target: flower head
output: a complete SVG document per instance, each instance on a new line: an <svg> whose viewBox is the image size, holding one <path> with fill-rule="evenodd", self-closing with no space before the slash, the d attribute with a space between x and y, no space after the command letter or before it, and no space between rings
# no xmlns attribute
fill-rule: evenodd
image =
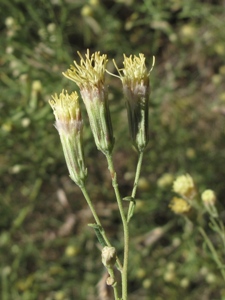
<svg viewBox="0 0 225 300"><path fill-rule="evenodd" d="M78 64L75 60L74 63L75 66L71 65L69 69L65 72L63 72L63 75L77 84L81 90L85 88L96 87L98 88L100 85L104 85L105 72L107 61L107 55L103 54L104 55L100 55L100 52L96 52L90 56L89 50L87 50L87 54L85 55L86 59L84 59L80 53L79 51L78 54L80 58L80 64Z"/></svg>
<svg viewBox="0 0 225 300"><path fill-rule="evenodd" d="M55 94L49 101L54 113L56 120L55 126L59 133L62 145L65 158L69 172L71 178L77 185L82 186L87 175L87 171L85 165L83 153L82 128L83 128L80 109L79 105L78 96L76 92L70 94L63 90L59 95Z"/></svg>
<svg viewBox="0 0 225 300"><path fill-rule="evenodd" d="M114 63L116 67L122 81L123 85L129 86L130 89L134 92L135 92L138 86L143 88L143 93L149 86L149 78L150 72L148 72L145 63L145 58L144 54L139 54L138 58L135 54L134 56L130 55L128 58L124 53L124 63L123 61L124 68L120 69L119 70L117 66L114 61Z"/></svg>
<svg viewBox="0 0 225 300"><path fill-rule="evenodd" d="M149 76L152 69L148 72L145 63L145 57L143 54L139 54L139 56L128 56L124 55L124 63L123 61L124 68L119 69L114 61L115 66L120 76L119 76L122 82L124 95L126 100L128 117L130 133L133 143L136 148L141 153L145 148L148 142L149 137L148 130L148 117L149 113L148 110L150 90ZM154 58L153 60L153 66L154 64Z"/></svg>
<svg viewBox="0 0 225 300"><path fill-rule="evenodd" d="M68 92L63 90L59 95L55 94L49 101L49 103L51 106L53 110L56 120L55 126L61 135L62 131L65 133L69 133L74 130L76 129L80 130L82 126L81 114L79 104L78 97L78 93L74 92L69 95Z"/></svg>
<svg viewBox="0 0 225 300"><path fill-rule="evenodd" d="M216 196L214 191L209 189L205 190L201 195L201 198L205 206L211 206L215 205L216 201Z"/></svg>
<svg viewBox="0 0 225 300"><path fill-rule="evenodd" d="M73 81L79 86L81 95L83 99L89 118L90 124L97 148L106 154L111 152L114 144L114 140L108 101L107 88L105 84L105 70L107 62L107 55L100 55L100 52L96 52L90 56L89 50L88 49L84 59L78 51L78 55L80 56L80 64L74 61L74 66L71 66L67 71L63 73L64 76Z"/></svg>
<svg viewBox="0 0 225 300"><path fill-rule="evenodd" d="M214 218L218 218L218 211L215 204L216 204L216 200L217 201L215 192L213 190L207 189L201 194L201 198L204 206L210 215L211 216Z"/></svg>
<svg viewBox="0 0 225 300"><path fill-rule="evenodd" d="M197 193L193 179L189 174L185 174L187 175L182 175L177 178L173 183L173 191L179 194L184 197L189 199L193 199L193 198Z"/></svg>
<svg viewBox="0 0 225 300"><path fill-rule="evenodd" d="M167 187L172 184L172 183L174 179L173 175L169 173L164 173L157 181L157 183L158 187L163 188Z"/></svg>
<svg viewBox="0 0 225 300"><path fill-rule="evenodd" d="M191 207L184 199L176 197L174 197L171 201L169 205L170 209L175 213L177 214L186 215L191 211Z"/></svg>

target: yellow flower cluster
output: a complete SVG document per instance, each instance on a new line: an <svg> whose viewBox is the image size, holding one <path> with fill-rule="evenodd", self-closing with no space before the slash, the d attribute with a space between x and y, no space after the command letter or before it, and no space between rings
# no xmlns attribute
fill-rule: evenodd
<svg viewBox="0 0 225 300"><path fill-rule="evenodd" d="M68 92L63 90L59 95L55 94L49 101L49 103L51 106L53 110L56 120L64 122L70 122L74 120L78 120L81 118L79 104L78 98L78 94L76 92L72 92L69 96Z"/></svg>
<svg viewBox="0 0 225 300"><path fill-rule="evenodd" d="M146 67L144 54L139 54L139 57L135 55L134 56L130 55L128 58L124 53L124 63L123 61L124 68L119 69L116 64L115 61L113 61L116 68L120 76L120 78L123 83L131 88L131 90L134 90L137 84L148 85L146 86L150 85L148 83L149 79L148 78L152 69L154 65L154 57L153 60L153 64L151 70L148 72Z"/></svg>
<svg viewBox="0 0 225 300"><path fill-rule="evenodd" d="M170 208L174 213L184 215L188 214L191 210L191 206L183 199L182 198L174 197L171 201L171 203L169 205Z"/></svg>
<svg viewBox="0 0 225 300"><path fill-rule="evenodd" d="M197 192L195 187L194 182L192 178L189 174L185 174L187 175L182 175L180 176L174 181L173 186L173 191L182 196L188 199L192 199L196 194Z"/></svg>
<svg viewBox="0 0 225 300"><path fill-rule="evenodd" d="M78 54L80 58L80 64L78 64L75 60L74 63L75 66L71 65L69 69L65 72L63 72L63 75L69 79L73 81L78 85L80 89L87 87L94 86L99 86L99 84L104 84L104 79L105 75L106 65L108 61L107 59L107 55L103 54L104 55L100 55L100 52L97 52L93 53L90 57L90 53L88 49L86 56L85 54L86 59L84 59L80 53L79 51Z"/></svg>

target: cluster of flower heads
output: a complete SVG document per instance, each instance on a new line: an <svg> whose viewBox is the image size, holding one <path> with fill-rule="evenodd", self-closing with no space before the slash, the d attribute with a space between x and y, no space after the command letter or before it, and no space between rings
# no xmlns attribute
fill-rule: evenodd
<svg viewBox="0 0 225 300"><path fill-rule="evenodd" d="M177 177L177 178L173 183L173 191L180 196L178 197L174 197L171 201L169 206L174 213L186 216L190 216L194 208L195 209L200 209L205 208L209 210L213 207L216 201L216 196L213 190L207 189L199 196L198 192L193 179L189 174L185 174L187 175L182 175Z"/></svg>
<svg viewBox="0 0 225 300"><path fill-rule="evenodd" d="M86 108L91 128L97 148L106 155L111 154L114 144L113 128L110 114L107 89L105 82L106 65L108 61L107 55L97 52L90 54L89 49L84 57L78 52L80 59L80 63L74 62L67 71L62 73L65 77L75 82L80 89L80 93ZM143 54L139 54L139 56L128 56L124 55L124 67L119 69L114 62L123 86L123 90L126 102L130 133L133 144L139 153L144 151L148 142L148 112L150 89L149 76L152 69L148 72L145 63L145 58ZM49 102L54 112L56 119L55 127L57 128L63 145L63 149L69 171L71 177L77 184L81 185L85 178L86 170L83 156L82 133L82 118L80 109L78 96L76 92L69 94L63 90L59 97L55 94ZM78 165L78 161L82 163L82 172L76 168L77 177L72 174L71 166ZM66 142L69 140L75 140L74 144ZM79 174L82 173L82 180ZM77 143L80 143L79 148ZM74 149L67 149L71 147Z"/></svg>

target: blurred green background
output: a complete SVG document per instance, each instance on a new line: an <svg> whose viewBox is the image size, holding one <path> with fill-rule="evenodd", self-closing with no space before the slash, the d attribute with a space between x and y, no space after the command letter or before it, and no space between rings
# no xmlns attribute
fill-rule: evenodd
<svg viewBox="0 0 225 300"><path fill-rule="evenodd" d="M0 133L0 275L0 300L103 300L112 299L103 296L106 291L104 283L104 269L101 263L99 248L93 231L86 224L94 222L80 191L69 179L57 131L53 128L54 118L48 100L52 94L60 92L64 88L71 92L77 87L61 75L73 61L78 59L77 50L84 54L87 48L107 54L109 59L108 70L115 72L112 62L113 57L121 67L124 55L144 53L150 69L153 54L157 60L151 76L150 126L151 138L145 156L139 188L136 214L131 223L131 247L129 277L130 300L152 300L171 299L214 300L225 299L224 282L195 227L170 211L168 205L172 196L171 187L172 181L178 174L189 173L193 176L200 190L211 187L217 194L220 207L221 219L225 218L224 204L225 152L224 124L225 104L225 35L224 24L225 10L224 1L168 0L120 0L114 1L84 0L29 0L0 0L0 81L1 91L0 104L1 110ZM105 160L102 154L97 151L88 127L87 117L84 111L85 127L85 154L89 171L88 188L101 218L113 243L120 249L121 228ZM137 156L129 144L126 116L120 81L107 75L111 111L116 140L114 159L123 196L129 195L132 185ZM217 238L208 228L210 236L221 251Z"/></svg>

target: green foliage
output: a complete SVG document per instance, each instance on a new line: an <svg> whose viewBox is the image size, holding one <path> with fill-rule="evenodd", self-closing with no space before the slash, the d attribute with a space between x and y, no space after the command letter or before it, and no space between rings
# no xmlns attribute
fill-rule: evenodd
<svg viewBox="0 0 225 300"><path fill-rule="evenodd" d="M51 95L65 88L71 91L76 88L74 84L65 80L61 75L77 57L76 50L86 53L86 48L108 54L109 58L114 57L120 68L124 53L128 55L142 53L150 60L146 63L151 67L152 55L156 56L156 64L151 77L150 125L151 137L144 159L144 165L138 191L137 208L131 223L130 287L130 299L145 299L149 300L174 299L194 300L221 299L225 297L224 281L200 235L190 224L169 212L168 205L171 198L171 181L160 181L165 174L172 176L188 172L195 178L200 188L211 188L217 192L221 218L224 222L224 184L225 172L223 167L224 155L224 115L225 33L223 29L224 17L223 1L194 1L164 0L70 1L53 0L49 1L2 0L0 4L0 28L1 32L0 55L1 72L0 76L1 94L0 153L1 173L0 194L0 267L1 274L0 291L2 300L49 300L96 299L98 291L96 285L104 273L95 235L86 225L93 221L80 192L69 179L59 140L53 125L53 116L47 101ZM107 230L119 250L118 218L110 182L102 155L96 151L86 117L85 122L85 153L89 170L88 188ZM130 194L136 157L130 146L120 81L116 79L110 79L110 104L116 140L114 159L124 197ZM215 243L217 238L206 222L206 230ZM109 61L108 70L115 72L113 64Z"/></svg>

